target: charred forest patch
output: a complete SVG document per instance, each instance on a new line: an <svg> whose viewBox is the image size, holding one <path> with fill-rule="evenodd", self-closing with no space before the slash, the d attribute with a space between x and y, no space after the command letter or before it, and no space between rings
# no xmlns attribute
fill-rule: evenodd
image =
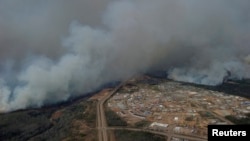
<svg viewBox="0 0 250 141"><path fill-rule="evenodd" d="M110 109L105 105L105 113L108 126L128 126L127 122L119 116L113 111Z"/></svg>
<svg viewBox="0 0 250 141"><path fill-rule="evenodd" d="M116 130L115 132L114 130L115 136L117 141L129 141L127 140L132 141L165 141L165 137L146 132L135 131L121 130Z"/></svg>
<svg viewBox="0 0 250 141"><path fill-rule="evenodd" d="M85 138L89 138L94 140L96 136L96 132L94 128L95 127L96 113L96 105L95 101L80 100L67 106L63 105L47 108L35 109L18 111L10 113L0 115L0 140L9 141L16 141L14 140L23 141L29 140L32 141L40 141L44 140L48 141L63 140L63 139L70 140L84 140Z"/></svg>

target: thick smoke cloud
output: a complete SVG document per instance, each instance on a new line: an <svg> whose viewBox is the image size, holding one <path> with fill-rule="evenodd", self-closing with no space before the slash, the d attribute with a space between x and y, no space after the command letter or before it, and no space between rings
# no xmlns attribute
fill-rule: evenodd
<svg viewBox="0 0 250 141"><path fill-rule="evenodd" d="M1 60L0 67L0 111L4 112L31 107L39 107L45 104L56 103L94 90L105 83L117 80L124 80L136 74L159 69L166 70L172 79L182 81L211 85L219 85L225 78L238 79L250 78L250 39L250 2L246 0L237 1L229 0L212 1L188 0L105 0L96 0L86 1L76 0L72 1L62 0L39 0L35 1L29 0L0 0L0 56Z"/></svg>
<svg viewBox="0 0 250 141"><path fill-rule="evenodd" d="M61 39L68 31L69 24L74 20L77 20L82 23L94 26L100 25L103 11L104 11L109 0L75 0L71 1L65 0L0 0L0 40L1 46L0 59L10 59L14 58L17 63L17 59L23 58L28 55L38 55L43 54L50 58L54 59L59 57L65 51L61 46Z"/></svg>

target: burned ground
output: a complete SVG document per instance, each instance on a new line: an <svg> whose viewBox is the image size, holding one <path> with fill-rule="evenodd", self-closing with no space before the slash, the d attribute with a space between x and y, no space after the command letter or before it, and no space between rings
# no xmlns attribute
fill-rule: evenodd
<svg viewBox="0 0 250 141"><path fill-rule="evenodd" d="M53 141L62 140L82 140L86 139L96 141L95 121L96 113L95 107L96 103L93 101L82 100L71 104L67 106L45 108L20 111L0 115L0 140L11 141L24 141L28 140L33 141L49 140Z"/></svg>

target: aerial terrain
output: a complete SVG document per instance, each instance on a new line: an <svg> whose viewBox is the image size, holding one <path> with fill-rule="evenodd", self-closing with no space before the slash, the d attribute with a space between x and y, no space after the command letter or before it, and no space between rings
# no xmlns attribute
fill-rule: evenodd
<svg viewBox="0 0 250 141"><path fill-rule="evenodd" d="M141 140L157 140L171 140L175 141L180 140L203 141L207 140L207 125L219 125L250 124L250 99L244 95L249 92L250 80L242 81L229 81L220 86L213 86L197 85L190 83L179 82L164 78L158 78L146 75L142 75L131 79L113 86L106 87L97 92L81 98L73 99L72 101L44 107L25 110L21 110L5 114L0 114L0 139L3 140L63 140L83 140L96 141L101 140L124 141L129 139L134 141Z"/></svg>
<svg viewBox="0 0 250 141"><path fill-rule="evenodd" d="M186 140L195 141L206 141L209 135L208 125L233 125L250 124L250 0L232 0L207 1L195 0L65 0L0 0L0 141L42 141L46 140L57 141L85 140L90 141L172 141Z"/></svg>

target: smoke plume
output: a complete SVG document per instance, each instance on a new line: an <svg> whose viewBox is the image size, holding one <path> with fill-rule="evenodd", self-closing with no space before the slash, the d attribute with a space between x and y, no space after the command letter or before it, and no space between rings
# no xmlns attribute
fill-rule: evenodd
<svg viewBox="0 0 250 141"><path fill-rule="evenodd" d="M217 85L222 83L226 78L235 79L250 78L250 0L244 0L239 1L229 0L211 1L189 0L93 0L86 1L76 0L71 1L63 0L0 0L0 111L4 112L33 107L37 107L66 100L94 90L105 83L117 80L125 80L133 75L159 69L167 71L171 79L188 82L210 85Z"/></svg>

